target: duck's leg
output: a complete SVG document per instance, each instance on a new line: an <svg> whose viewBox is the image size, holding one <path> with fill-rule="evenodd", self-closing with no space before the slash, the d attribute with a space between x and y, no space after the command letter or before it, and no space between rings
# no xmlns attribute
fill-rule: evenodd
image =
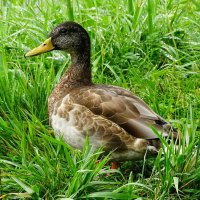
<svg viewBox="0 0 200 200"><path fill-rule="evenodd" d="M119 166L117 162L112 162L111 165L111 169L117 169Z"/></svg>

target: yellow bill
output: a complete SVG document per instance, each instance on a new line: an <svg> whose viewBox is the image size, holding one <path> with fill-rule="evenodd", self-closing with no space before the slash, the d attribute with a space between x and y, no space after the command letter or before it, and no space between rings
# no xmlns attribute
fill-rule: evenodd
<svg viewBox="0 0 200 200"><path fill-rule="evenodd" d="M46 40L39 46L33 49L25 54L25 57L28 57L37 55L53 50L55 48L52 43L51 38L51 37Z"/></svg>

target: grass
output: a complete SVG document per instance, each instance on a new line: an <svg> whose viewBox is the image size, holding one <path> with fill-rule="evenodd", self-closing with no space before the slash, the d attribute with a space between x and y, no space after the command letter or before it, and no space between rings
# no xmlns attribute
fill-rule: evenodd
<svg viewBox="0 0 200 200"><path fill-rule="evenodd" d="M200 199L200 161L199 157L200 143L199 121L200 117L200 73L200 37L199 14L200 8L197 0L189 1L128 0L124 1L115 0L57 1L13 1L1 1L0 17L0 148L0 199L123 199ZM110 170L107 156L96 165L95 163L99 158L101 150L92 153L90 147L86 140L85 148L82 153L71 148L62 141L54 138L52 131L48 124L47 105L47 99L52 89L70 62L69 56L62 52L53 52L29 59L24 59L24 53L36 46L46 39L48 32L59 23L71 19L81 23L89 32L92 42L93 82L99 83L119 85L132 91L145 100L153 109L176 127L181 134L181 141L176 151L173 143L169 145L163 140L163 147L156 158L137 162L129 162L123 163L120 169L114 172Z"/></svg>

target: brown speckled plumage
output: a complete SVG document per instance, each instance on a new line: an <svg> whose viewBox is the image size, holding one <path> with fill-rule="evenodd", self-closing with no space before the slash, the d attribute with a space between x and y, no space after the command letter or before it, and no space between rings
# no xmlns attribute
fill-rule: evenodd
<svg viewBox="0 0 200 200"><path fill-rule="evenodd" d="M94 149L98 148L103 145L106 153L113 151L111 158L114 160L135 160L142 159L145 153L148 155L155 155L160 147L160 142L157 136L151 128L155 128L164 138L169 136L176 138L177 134L170 125L154 112L139 98L130 92L120 87L104 85L94 85L91 80L90 51L90 40L88 34L79 24L72 22L64 22L55 28L50 34L51 46L51 50L63 50L67 52L71 55L72 63L68 70L62 77L59 83L56 85L49 98L48 107L50 122L55 131L58 136L62 136L67 143L76 148L82 149L87 134ZM35 55L33 52L28 54ZM47 45L44 42L43 46Z"/></svg>

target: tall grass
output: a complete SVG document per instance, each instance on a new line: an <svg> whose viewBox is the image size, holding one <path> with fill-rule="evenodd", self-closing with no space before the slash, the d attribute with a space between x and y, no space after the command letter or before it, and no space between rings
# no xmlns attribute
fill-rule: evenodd
<svg viewBox="0 0 200 200"><path fill-rule="evenodd" d="M0 135L0 199L24 198L41 199L99 199L200 199L200 161L199 157L200 145L199 125L200 111L200 77L199 72L200 64L200 25L199 6L197 1L162 1L152 0L144 1L136 0L118 1L120 0L53 1L49 0L45 1L1 1L0 18ZM123 162L119 170L113 171L109 168L108 158L100 158L100 150L93 153L86 142L84 151L80 152L71 148L62 141L54 138L52 131L48 124L47 105L47 99L52 89L70 62L69 56L62 52L53 52L29 59L24 59L24 53L36 46L45 39L52 28L66 20L74 20L83 25L89 32L92 43L93 82L118 85L131 90L146 101L153 109L176 127L180 133L180 142L176 149L174 143L168 144L161 138L163 146L156 158L137 162ZM95 164L99 158L100 162Z"/></svg>

